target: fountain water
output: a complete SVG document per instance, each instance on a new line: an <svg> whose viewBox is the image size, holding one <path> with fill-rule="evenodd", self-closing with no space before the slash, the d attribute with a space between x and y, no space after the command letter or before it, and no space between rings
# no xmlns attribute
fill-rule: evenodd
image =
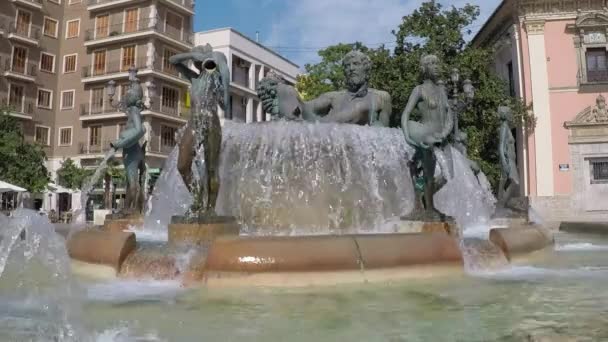
<svg viewBox="0 0 608 342"><path fill-rule="evenodd" d="M96 185L104 175L108 167L108 162L114 157L116 153L116 149L110 149L105 155L95 170L94 174L89 178L82 188L81 195L81 206L80 210L75 212L74 217L74 222L81 225L86 222L86 207L88 199L91 193L94 189Z"/></svg>
<svg viewBox="0 0 608 342"><path fill-rule="evenodd" d="M226 121L223 130L223 144L220 168L221 185L216 210L221 215L240 217L244 233L262 235L300 235L366 232L377 232L377 227L409 213L413 209L414 193L407 162L413 151L403 140L401 132L396 129L330 124L307 124L288 122L277 122L249 125ZM176 151L172 152L167 161L154 191L151 208L145 222L145 229L165 231L171 216L182 214L192 201L176 169Z"/></svg>
<svg viewBox="0 0 608 342"><path fill-rule="evenodd" d="M2 340L41 340L84 341L87 337L78 320L80 308L79 303L80 294L71 277L70 268L70 260L66 252L64 241L54 230L47 218L29 210L19 209L13 213L13 217L9 218L0 215L0 225L3 229L0 232L0 299L6 315L0 322L0 331L6 331L11 337L0 334ZM19 319L24 313L29 320Z"/></svg>

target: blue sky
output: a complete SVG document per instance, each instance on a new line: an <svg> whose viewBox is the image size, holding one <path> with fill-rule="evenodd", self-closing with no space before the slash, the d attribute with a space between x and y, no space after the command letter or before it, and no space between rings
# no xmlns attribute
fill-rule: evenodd
<svg viewBox="0 0 608 342"><path fill-rule="evenodd" d="M419 6L424 0L196 0L195 31L227 27L232 27L254 39L256 31L260 31L260 42L266 45L302 66L306 63L318 62L317 49L341 42L346 43L360 41L371 47L375 47L382 43L390 43L394 41L391 30L396 28L403 17ZM468 3L480 5L481 16L471 29L476 30L495 9L501 0L441 0L442 4L459 6Z"/></svg>

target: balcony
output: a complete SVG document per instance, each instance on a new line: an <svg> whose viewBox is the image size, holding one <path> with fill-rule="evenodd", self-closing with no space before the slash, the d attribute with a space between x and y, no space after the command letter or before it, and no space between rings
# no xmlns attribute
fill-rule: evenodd
<svg viewBox="0 0 608 342"><path fill-rule="evenodd" d="M178 10L185 14L194 15L194 11L195 3L193 0L162 0L163 3L172 7L173 8Z"/></svg>
<svg viewBox="0 0 608 342"><path fill-rule="evenodd" d="M82 74L83 82L103 81L120 78L128 78L128 70L131 66L135 66L139 70L150 69L147 63L147 57L146 57L136 59L132 65L123 65L123 60L116 60L104 63L106 65L90 65L82 67Z"/></svg>
<svg viewBox="0 0 608 342"><path fill-rule="evenodd" d="M122 60L116 60L105 63L105 67L101 65L97 66L84 66L82 69L82 83L89 83L113 80L124 79L128 78L128 69L131 65L122 65ZM166 81L178 84L185 87L190 86L190 82L185 79L172 68L166 68L161 65L161 63L147 63L147 57L137 58L134 65L138 70L138 76L149 75L153 75Z"/></svg>
<svg viewBox="0 0 608 342"><path fill-rule="evenodd" d="M80 105L80 121L93 121L111 119L121 118L125 118L127 115L113 108L107 101L102 107L96 106L92 106L87 103Z"/></svg>
<svg viewBox="0 0 608 342"><path fill-rule="evenodd" d="M36 82L37 70L37 66L32 64L28 65L19 65L16 63L11 63L11 60L7 59L3 65L3 76L23 81L32 82Z"/></svg>
<svg viewBox="0 0 608 342"><path fill-rule="evenodd" d="M79 154L84 155L95 155L95 156L99 155L104 154L110 150L110 144L113 140L104 140L103 143L100 139L96 144L91 144L88 141L79 143Z"/></svg>
<svg viewBox="0 0 608 342"><path fill-rule="evenodd" d="M84 0L87 1L87 9L90 11L98 11L121 7L127 5L132 5L143 2L148 0Z"/></svg>
<svg viewBox="0 0 608 342"><path fill-rule="evenodd" d="M28 120L32 120L34 111L34 104L33 100L13 101L9 101L9 96L5 93L0 95L2 99L0 102L3 106L9 107L8 115L18 118Z"/></svg>
<svg viewBox="0 0 608 342"><path fill-rule="evenodd" d="M85 46L96 46L104 44L109 44L154 35L170 43L180 46L185 49L191 49L194 41L192 33L181 30L165 25L156 18L148 18L133 22L127 22L111 25L107 27L90 28L85 31Z"/></svg>
<svg viewBox="0 0 608 342"><path fill-rule="evenodd" d="M22 5L31 9L40 10L42 9L42 0L9 0L14 3Z"/></svg>
<svg viewBox="0 0 608 342"><path fill-rule="evenodd" d="M102 106L91 106L88 104L81 104L80 109L80 121L98 121L122 118L126 118L126 114L115 109L107 102ZM180 123L185 123L188 119L190 115L190 108L181 107L178 109L165 106L162 106L155 101L149 109L142 111L142 115L147 116L147 115L173 121Z"/></svg>
<svg viewBox="0 0 608 342"><path fill-rule="evenodd" d="M8 39L22 43L34 46L38 46L41 32L41 30L39 27L32 25L24 25L18 24L14 21L9 24L8 29Z"/></svg>

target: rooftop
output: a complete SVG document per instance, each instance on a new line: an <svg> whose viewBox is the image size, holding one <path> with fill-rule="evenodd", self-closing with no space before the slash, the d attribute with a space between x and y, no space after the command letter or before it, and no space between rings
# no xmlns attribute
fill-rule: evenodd
<svg viewBox="0 0 608 342"><path fill-rule="evenodd" d="M206 34L224 31L228 31L238 35L261 48L267 51L280 58L286 62L299 69L300 67L299 65L293 62L280 54L251 38L240 32L231 27L227 27L225 28L221 28L210 30L197 32L194 34Z"/></svg>

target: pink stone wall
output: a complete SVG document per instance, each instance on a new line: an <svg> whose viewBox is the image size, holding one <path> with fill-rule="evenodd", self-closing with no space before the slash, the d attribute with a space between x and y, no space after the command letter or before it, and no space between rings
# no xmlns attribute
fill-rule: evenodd
<svg viewBox="0 0 608 342"><path fill-rule="evenodd" d="M577 79L578 67L575 48L572 34L566 32L566 25L575 23L573 20L564 20L562 21L547 21L545 24L545 46L547 58L547 68L550 88L577 87Z"/></svg>

